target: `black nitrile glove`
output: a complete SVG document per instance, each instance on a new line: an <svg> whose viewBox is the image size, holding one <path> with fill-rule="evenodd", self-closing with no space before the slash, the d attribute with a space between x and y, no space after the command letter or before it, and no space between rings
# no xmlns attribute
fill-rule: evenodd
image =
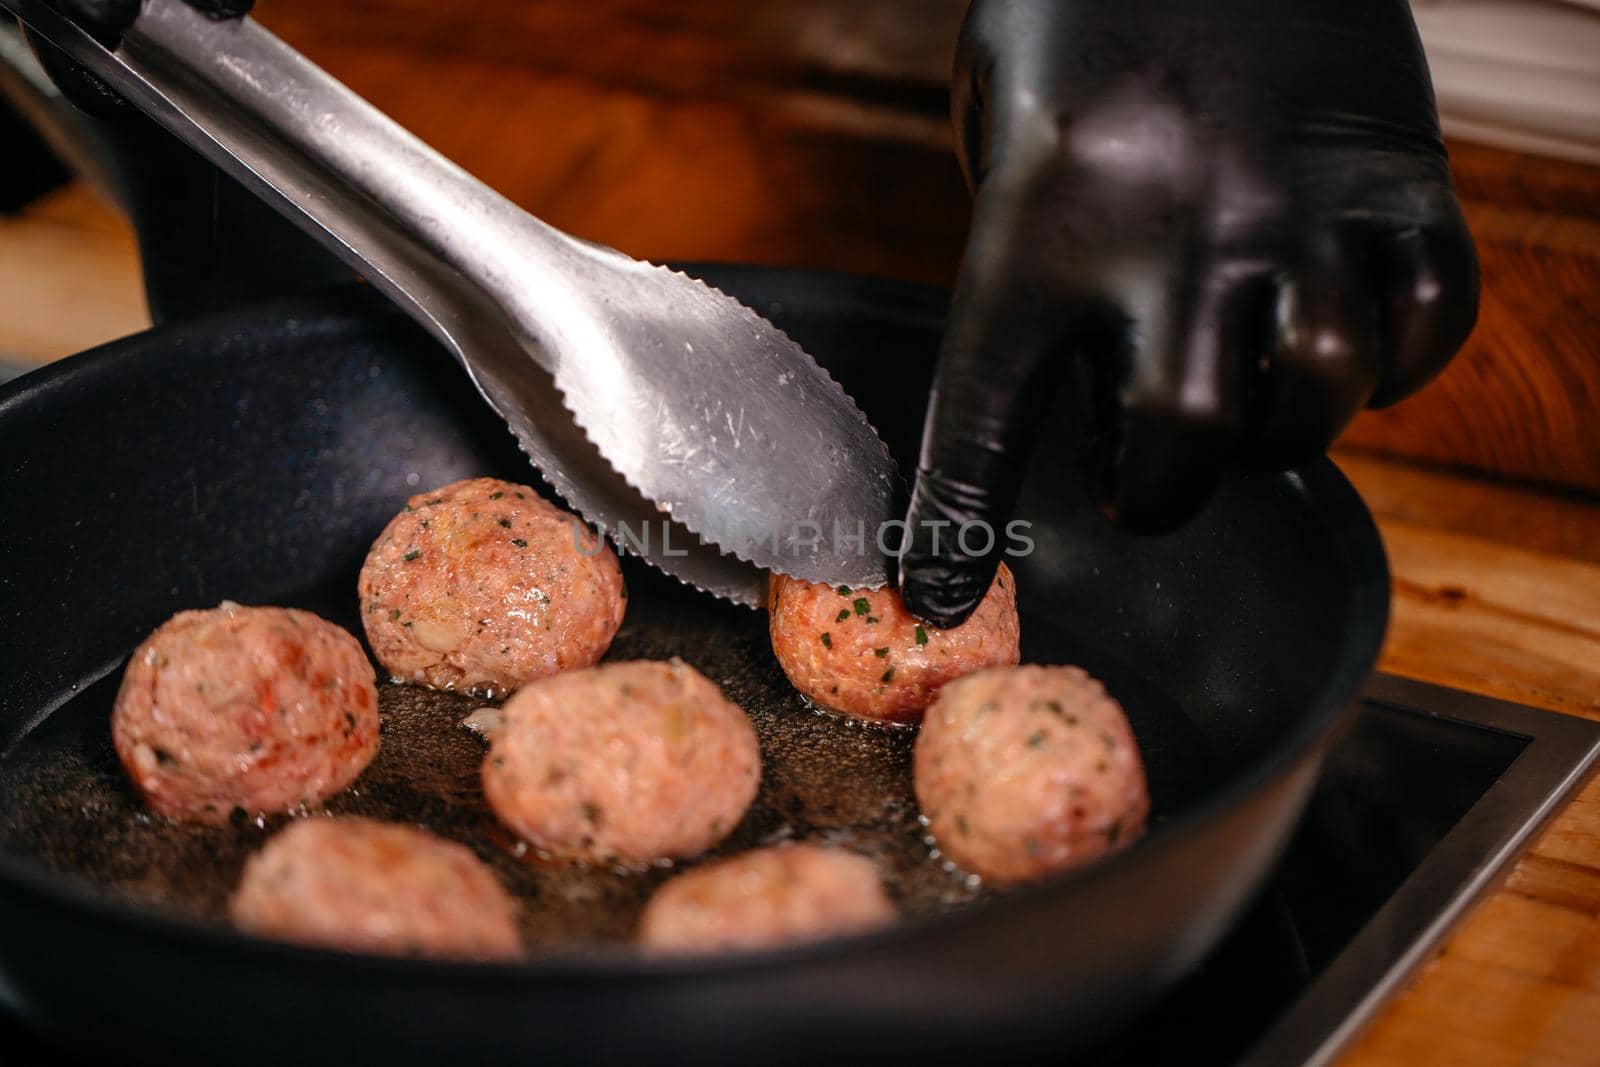
<svg viewBox="0 0 1600 1067"><path fill-rule="evenodd" d="M1450 359L1476 321L1476 256L1453 193L1425 61L1404 0L973 0L958 52L952 99L961 159L975 194L973 219L945 337L908 517L912 536L900 570L910 610L941 627L964 620L989 586L1039 421L1059 388L1068 388L1082 419L1078 464L1095 501L1117 524L1142 533L1172 530L1200 508L1229 462L1284 469L1320 455L1363 405L1390 404L1420 387ZM967 555L951 532L973 521L990 523L998 533L988 555Z"/></svg>

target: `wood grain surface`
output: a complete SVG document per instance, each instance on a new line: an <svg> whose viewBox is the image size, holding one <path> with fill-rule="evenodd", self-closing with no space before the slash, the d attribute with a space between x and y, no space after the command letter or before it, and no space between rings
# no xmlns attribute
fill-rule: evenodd
<svg viewBox="0 0 1600 1067"><path fill-rule="evenodd" d="M1387 410L1364 413L1346 434L1344 440L1386 452L1600 492L1600 298L1600 215L1594 217L1467 199L1463 204L1480 253L1482 292L1479 323L1469 343L1439 378L1417 397ZM1600 170L1596 170L1591 197L1600 205Z"/></svg>
<svg viewBox="0 0 1600 1067"><path fill-rule="evenodd" d="M1380 667L1397 674L1600 720L1600 504L1436 472L1345 451L1335 456L1377 517L1394 574L1393 616ZM1589 1067L1600 1063L1600 779L1594 779L1554 821L1503 884L1473 913L1404 993L1387 1007L1342 1062L1350 1067L1518 1065Z"/></svg>
<svg viewBox="0 0 1600 1067"><path fill-rule="evenodd" d="M942 82L962 0L784 0L754 5L721 0L593 0L580 6L554 0L346 0L262 0L268 24L455 159L556 224L644 257L787 263L948 283L966 230L966 195L950 154ZM1477 335L1440 383L1391 410L1362 416L1338 457L1377 515L1395 572L1394 618L1381 666L1394 672L1586 717L1600 717L1600 502L1600 370L1600 171L1460 144L1452 146L1457 179L1484 260L1485 306ZM1600 1065L1600 785L1592 784L1344 1059L1351 1065ZM22 219L0 222L0 325L0 347L59 355L137 324L138 285L127 235L83 194L69 192ZM1494 473L1499 480L1462 476L1377 457L1379 453ZM1507 478L1567 489L1541 492Z"/></svg>
<svg viewBox="0 0 1600 1067"><path fill-rule="evenodd" d="M1387 411L1366 413L1346 435L1346 441L1396 454L1474 468L1497 474L1600 491L1600 294L1600 168L1458 143L1450 145L1453 174L1479 253L1484 283L1479 325L1464 351L1436 382L1416 398Z"/></svg>
<svg viewBox="0 0 1600 1067"><path fill-rule="evenodd" d="M15 217L0 216L0 361L21 366L37 364L133 333L149 325L133 234L128 224L84 185L78 182L33 204L26 214Z"/></svg>

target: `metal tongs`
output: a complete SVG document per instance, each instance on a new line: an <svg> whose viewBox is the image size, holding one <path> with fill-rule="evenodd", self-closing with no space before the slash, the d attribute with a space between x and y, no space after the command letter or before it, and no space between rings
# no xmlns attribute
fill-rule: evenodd
<svg viewBox="0 0 1600 1067"><path fill-rule="evenodd" d="M754 606L763 602L766 568L808 580L875 586L887 580L877 534L895 502L897 469L865 418L834 381L795 342L747 307L694 279L568 235L535 218L447 160L249 18L213 22L177 0L150 0L114 52L104 47L40 0L0 0L27 25L318 239L394 300L454 353L537 467L567 502L629 549L704 591Z"/></svg>

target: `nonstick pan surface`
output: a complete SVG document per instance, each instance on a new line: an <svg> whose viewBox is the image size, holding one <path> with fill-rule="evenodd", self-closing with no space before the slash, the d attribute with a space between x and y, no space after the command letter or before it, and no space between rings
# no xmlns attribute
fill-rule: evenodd
<svg viewBox="0 0 1600 1067"><path fill-rule="evenodd" d="M257 942L229 934L218 917L242 861L274 827L178 828L147 817L111 753L105 720L127 651L172 611L230 600L305 606L357 631L354 578L369 542L410 493L476 473L534 480L504 430L445 355L369 293L347 290L160 329L66 361L0 390L0 610L6 679L0 710L0 997L62 1039L126 1062L485 1062L590 1058L781 1060L1081 1050L1126 1020L1203 956L1257 886L1301 807L1324 742L1374 660L1386 612L1386 573L1374 531L1356 496L1327 462L1293 475L1235 475L1198 522L1169 539L1131 539L1112 530L1042 463L1022 505L1039 547L1017 570L1026 660L1080 663L1104 679L1129 710L1149 767L1156 817L1146 840L1096 869L1018 893L991 895L930 853L910 795L908 731L854 725L809 711L786 684L766 644L764 616L709 599L629 560L629 614L610 658L684 656L753 714L767 765L760 798L723 852L786 839L825 839L873 856L908 920L896 929L847 941L721 960L643 962L625 946L639 905L668 871L555 870L530 862L485 814L475 774L483 743L457 724L477 701L385 686L383 747L377 762L333 808L419 823L473 845L523 899L532 959L514 968L383 960ZM913 457L942 316L938 293L890 283L781 271L718 267L710 278L763 310L817 355L861 403L906 468Z"/></svg>

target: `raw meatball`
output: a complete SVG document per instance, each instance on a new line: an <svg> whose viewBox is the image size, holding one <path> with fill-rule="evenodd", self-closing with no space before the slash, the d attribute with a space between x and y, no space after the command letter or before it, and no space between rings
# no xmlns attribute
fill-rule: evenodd
<svg viewBox="0 0 1600 1067"><path fill-rule="evenodd" d="M1133 732L1122 710L1099 683L1077 667L1027 666L982 671L947 685L929 710L914 750L914 784L920 807L940 848L959 866L1001 886L1023 882L1087 864L1132 842L1142 833L1149 807L1144 770Z"/></svg>
<svg viewBox="0 0 1600 1067"><path fill-rule="evenodd" d="M375 673L354 636L309 612L277 607L246 607L226 602L216 609L180 612L157 629L133 653L114 704L111 723L113 743L124 766L153 809L168 816L218 824L236 814L278 813L318 802L346 788L371 761L380 743Z"/></svg>
<svg viewBox="0 0 1600 1067"><path fill-rule="evenodd" d="M257 935L329 947L384 954L505 959L521 956L516 904L485 865L468 848L414 828L355 817L302 819L276 836L248 862L230 904L230 917L239 928Z"/></svg>
<svg viewBox="0 0 1600 1067"><path fill-rule="evenodd" d="M1014 579L1003 563L990 589L972 616L958 628L941 630L921 625L905 608L898 591L888 588L874 591L824 585L773 575L769 593L770 633L774 652L791 683L816 705L862 718L898 722L916 722L944 684L980 669L1019 662L1019 623L1016 609Z"/></svg>
<svg viewBox="0 0 1600 1067"><path fill-rule="evenodd" d="M757 948L848 933L890 923L897 917L871 861L851 853L808 844L761 849L705 866L667 881L651 898L642 916L639 940L648 951L674 954Z"/></svg>
<svg viewBox="0 0 1600 1067"><path fill-rule="evenodd" d="M554 857L635 864L695 855L717 843L736 826L754 797L760 778L760 757L754 729L742 709L727 700L715 685L681 660L621 662L563 674L525 686L506 703L481 770L486 798L502 822L536 847Z"/></svg>
<svg viewBox="0 0 1600 1067"><path fill-rule="evenodd" d="M627 597L616 555L577 518L540 498L531 487L480 477L413 497L377 538L360 573L358 588L367 638L381 664L395 679L495 696L529 681L599 661L622 622Z"/></svg>

